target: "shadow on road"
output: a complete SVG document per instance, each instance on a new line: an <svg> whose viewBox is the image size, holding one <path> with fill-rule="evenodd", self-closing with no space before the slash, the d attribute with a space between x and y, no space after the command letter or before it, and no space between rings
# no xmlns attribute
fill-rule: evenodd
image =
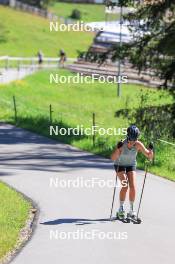
<svg viewBox="0 0 175 264"><path fill-rule="evenodd" d="M88 224L101 223L99 222L104 223L112 221L108 218L104 219L92 219L76 218L61 218L63 219L58 219L54 220L41 223L39 224L46 225L55 225L66 224L70 224L83 225Z"/></svg>
<svg viewBox="0 0 175 264"><path fill-rule="evenodd" d="M71 171L76 170L80 168L85 169L90 168L94 169L95 168L103 170L108 169L114 170L111 161L107 159L101 157L87 152L82 151L69 145L60 143L56 141L30 132L26 130L9 125L0 123L0 165L8 167L9 169L30 170L41 171L54 172L58 172ZM5 174L1 171L0 177Z"/></svg>

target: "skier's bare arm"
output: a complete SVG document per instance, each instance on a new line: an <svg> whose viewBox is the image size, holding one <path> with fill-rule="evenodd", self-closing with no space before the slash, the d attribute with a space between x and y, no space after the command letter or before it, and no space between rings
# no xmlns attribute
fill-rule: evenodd
<svg viewBox="0 0 175 264"><path fill-rule="evenodd" d="M120 154L121 154L123 142L121 140L117 145L115 149L111 155L111 159L114 161L119 158Z"/></svg>
<svg viewBox="0 0 175 264"><path fill-rule="evenodd" d="M152 150L150 149L148 149L143 145L144 144L139 141L137 141L137 145L136 146L138 151L143 153L148 159L152 160L154 155Z"/></svg>
<svg viewBox="0 0 175 264"><path fill-rule="evenodd" d="M121 150L116 147L116 148L113 153L112 152L111 158L113 161L119 158L121 151Z"/></svg>

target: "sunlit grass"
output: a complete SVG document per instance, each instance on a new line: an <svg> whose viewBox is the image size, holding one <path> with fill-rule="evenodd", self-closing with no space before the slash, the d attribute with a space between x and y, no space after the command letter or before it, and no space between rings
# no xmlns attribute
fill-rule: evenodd
<svg viewBox="0 0 175 264"><path fill-rule="evenodd" d="M21 194L18 193L14 190L5 185L4 183L0 182L0 236L0 259L6 255L16 244L19 237L20 230L24 227L29 214L29 210L31 206L29 202L25 200L24 199Z"/></svg>

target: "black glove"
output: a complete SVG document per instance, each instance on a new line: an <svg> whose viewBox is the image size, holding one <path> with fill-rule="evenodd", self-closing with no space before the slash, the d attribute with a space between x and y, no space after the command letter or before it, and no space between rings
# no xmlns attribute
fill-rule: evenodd
<svg viewBox="0 0 175 264"><path fill-rule="evenodd" d="M147 147L151 150L154 150L154 146L153 142L150 142L149 147Z"/></svg>
<svg viewBox="0 0 175 264"><path fill-rule="evenodd" d="M117 148L121 148L123 145L123 141L122 140L118 142L117 147Z"/></svg>

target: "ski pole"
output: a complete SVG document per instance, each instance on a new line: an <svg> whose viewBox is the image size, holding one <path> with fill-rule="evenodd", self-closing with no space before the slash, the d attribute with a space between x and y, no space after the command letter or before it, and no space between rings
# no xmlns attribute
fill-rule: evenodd
<svg viewBox="0 0 175 264"><path fill-rule="evenodd" d="M116 190L117 182L117 176L119 168L119 166L120 156L119 158L116 174L116 179L113 193L112 206L111 205L110 219L111 219L113 211L113 207L114 203ZM121 141L117 144L117 148L119 148L123 146L123 141Z"/></svg>
<svg viewBox="0 0 175 264"><path fill-rule="evenodd" d="M114 203L116 190L117 180L117 175L119 166L118 165L116 175L116 179L113 193L112 206L111 205L110 219L111 219L113 211L113 207Z"/></svg>
<svg viewBox="0 0 175 264"><path fill-rule="evenodd" d="M141 193L139 204L137 214L137 219L138 219L140 208L142 200L144 188L145 184L148 171L148 167L150 163L150 161L147 161L146 164L145 173L144 180ZM152 142L149 144L149 149L153 150L154 148L154 146Z"/></svg>
<svg viewBox="0 0 175 264"><path fill-rule="evenodd" d="M144 180L142 188L142 190L139 203L137 214L137 220L138 218L138 217L140 209L142 199L144 188L147 175L148 169L148 164L146 164L146 166Z"/></svg>

